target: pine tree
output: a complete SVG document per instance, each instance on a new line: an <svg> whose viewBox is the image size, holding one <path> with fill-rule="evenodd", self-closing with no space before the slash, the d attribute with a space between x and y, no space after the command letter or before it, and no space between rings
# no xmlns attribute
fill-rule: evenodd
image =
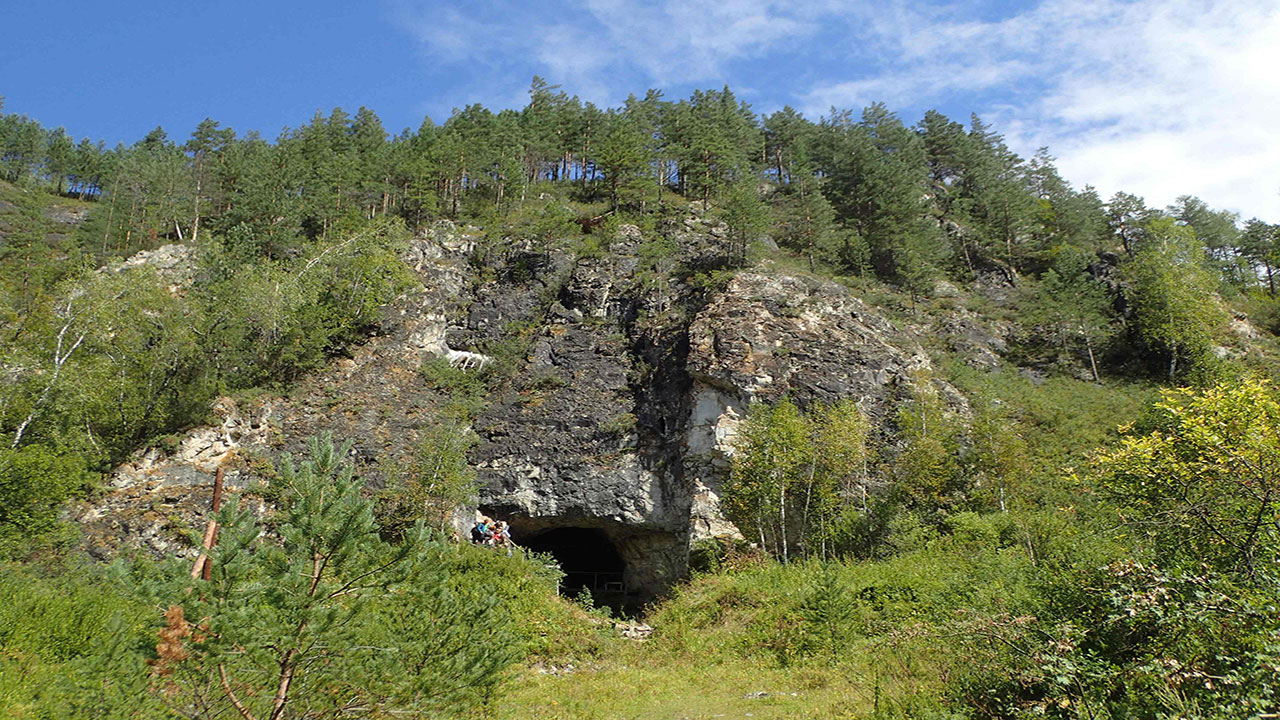
<svg viewBox="0 0 1280 720"><path fill-rule="evenodd" d="M348 717L355 708L379 708L390 714L455 714L487 696L517 652L514 637L488 599L470 600L451 592L444 559L453 551L430 537L421 523L396 547L381 541L370 504L361 497L361 484L347 458L350 448L323 437L310 442L310 458L297 465L286 457L278 482L285 494L275 529L279 539L267 536L258 519L233 496L219 515L220 539L211 554L212 578L177 598L185 612L171 614L171 635L183 644L169 655L162 677L170 704L181 714L233 714L245 720L277 720L299 714L293 708L305 708L307 718Z"/></svg>
<svg viewBox="0 0 1280 720"><path fill-rule="evenodd" d="M964 196L969 200L969 211L979 232L979 244L987 259L1000 261L1010 281L1014 283L1027 258L1026 244L1037 210L1035 199L1026 190L1025 170L1022 160L1007 147L1002 137L973 114L968 137L966 167L963 183Z"/></svg>
<svg viewBox="0 0 1280 720"><path fill-rule="evenodd" d="M948 250L925 203L928 175L927 158L920 138L902 125L898 118L880 104L866 108L859 123L851 124L837 120L828 126L839 149L823 191L836 211L838 218L869 244L871 261L881 275L899 281L915 296L929 292L933 278L945 262Z"/></svg>
<svg viewBox="0 0 1280 720"><path fill-rule="evenodd" d="M648 156L645 146L645 137L635 123L626 115L611 113L604 117L602 130L595 144L593 163L596 170L603 174L612 207L615 211L625 202L631 202L643 197L644 189L643 180L648 168Z"/></svg>
<svg viewBox="0 0 1280 720"><path fill-rule="evenodd" d="M63 193L75 159L75 146L73 141L67 134L64 128L59 127L49 133L45 152L44 171L48 178L54 183L56 193L60 195Z"/></svg>
<svg viewBox="0 0 1280 720"><path fill-rule="evenodd" d="M746 178L728 186L723 193L721 216L728 228L726 255L730 263L739 266L746 265L750 244L757 239L767 230L769 222L768 208L759 197L755 182Z"/></svg>
<svg viewBox="0 0 1280 720"><path fill-rule="evenodd" d="M808 258L810 270L814 272L818 258L828 263L840 260L837 228L835 222L835 211L823 195L812 185L817 184L812 181L797 180L789 192L777 194L778 207L777 240L780 245L804 253Z"/></svg>
<svg viewBox="0 0 1280 720"><path fill-rule="evenodd" d="M1133 256L1145 235L1145 224L1160 213L1147 209L1143 198L1119 191L1107 202L1107 224L1112 236L1119 240L1124 251L1129 257Z"/></svg>
<svg viewBox="0 0 1280 720"><path fill-rule="evenodd" d="M1052 267L1042 275L1038 284L1028 286L1024 292L1025 297L1026 317L1030 325L1043 331L1052 339L1057 359L1063 361L1077 360L1081 349L1095 382L1100 381L1097 356L1097 351L1111 333L1109 309L1112 302L1106 289L1089 271L1086 256L1077 249L1065 249L1058 254Z"/></svg>
<svg viewBox="0 0 1280 720"><path fill-rule="evenodd" d="M1268 292L1273 298L1276 294L1274 276L1277 266L1280 266L1280 225L1269 224L1252 217L1246 224L1240 240L1240 252L1255 266L1261 266L1266 274Z"/></svg>

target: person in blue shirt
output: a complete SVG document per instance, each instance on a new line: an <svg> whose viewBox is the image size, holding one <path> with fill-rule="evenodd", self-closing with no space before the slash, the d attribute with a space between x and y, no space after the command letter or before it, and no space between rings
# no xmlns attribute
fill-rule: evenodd
<svg viewBox="0 0 1280 720"><path fill-rule="evenodd" d="M470 534L472 542L478 544L487 544L491 543L494 535L491 526L492 520L486 517L482 516L476 523L471 530Z"/></svg>

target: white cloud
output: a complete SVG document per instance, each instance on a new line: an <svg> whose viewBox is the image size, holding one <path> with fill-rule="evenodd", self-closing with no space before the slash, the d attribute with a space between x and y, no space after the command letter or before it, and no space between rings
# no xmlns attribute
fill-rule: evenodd
<svg viewBox="0 0 1280 720"><path fill-rule="evenodd" d="M1195 2L1141 3L1130 9L1129 24L1101 35L1090 50L1096 58L1084 68L1093 72L1065 75L1041 103L1045 119L1033 126L1060 157L1060 167L1068 177L1092 182L1106 192L1124 189L1144 195L1154 204L1169 204L1177 194L1196 194L1213 205L1280 221L1280 136L1274 129L1280 114L1280 41L1280 7L1208 5Z"/></svg>
<svg viewBox="0 0 1280 720"><path fill-rule="evenodd" d="M1094 184L1104 196L1122 190L1145 196L1151 205L1166 205L1182 194L1197 194L1212 205L1278 221L1280 215L1280 134L1275 132L1280 105L1280 4L1274 0L1253 4L1191 0L1049 0L1016 16L993 22L949 21L934 11L904 8L871 27L882 42L895 47L886 71L873 78L818 85L805 94L803 106L812 115L832 105L856 107L877 99L896 105L936 104L945 97L981 92L988 106L972 108L1005 132L1012 146L1027 154L1047 144L1058 158L1062 173L1079 185Z"/></svg>
<svg viewBox="0 0 1280 720"><path fill-rule="evenodd" d="M495 4L483 19L428 4L403 0L395 7L399 24L413 34L434 62L491 62L498 58L533 58L553 80L572 87L627 92L638 88L608 88L620 70L638 74L659 85L726 80L726 62L763 55L781 43L798 41L820 29L815 20L836 7L830 0L798 4L776 0L662 0L656 3L633 0L579 0L568 7L535 9L518 3Z"/></svg>
<svg viewBox="0 0 1280 720"><path fill-rule="evenodd" d="M774 107L791 102L814 118L832 106L857 108L876 100L897 107L957 106L980 113L1024 155L1048 144L1064 175L1079 185L1094 184L1105 197L1120 189L1142 195L1153 205L1170 204L1178 194L1197 194L1211 204L1280 222L1280 133L1275 132L1280 107L1280 0L1048 0L998 19L978 19L977 3L928 4L914 0L817 0L809 3L768 0L569 0L549 7L507 0L472 6L463 12L416 0L389 0L400 4L401 25L411 31L435 63L472 72L474 82L489 84L484 99L519 98L534 71L593 102L611 104L645 87L727 82ZM781 63L797 78L789 87L770 87L758 77L734 75L760 58Z"/></svg>

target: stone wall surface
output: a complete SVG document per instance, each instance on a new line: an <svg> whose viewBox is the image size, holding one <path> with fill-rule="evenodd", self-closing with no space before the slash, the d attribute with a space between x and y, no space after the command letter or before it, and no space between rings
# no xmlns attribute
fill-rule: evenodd
<svg viewBox="0 0 1280 720"><path fill-rule="evenodd" d="M475 230L443 222L422 233L403 257L422 282L387 307L380 329L353 353L294 385L285 396L258 397L249 408L224 399L217 410L220 425L194 429L169 451L146 449L113 473L104 496L72 513L86 530L87 542L104 556L131 545L158 554L191 554L191 534L204 526L213 473L222 464L232 488L248 487L261 464L286 452L302 453L307 438L324 431L353 442L351 457L373 491L411 454L424 426L438 416L447 397L425 380L419 368L431 357L443 358L464 372L503 373L470 425L480 440L470 457L479 481L478 511L509 521L517 542L560 527L601 530L625 561L627 586L651 596L682 575L693 539L738 533L718 512L719 488L728 469L735 434L754 404L789 397L803 407L852 397L880 428L892 422L894 406L931 362L915 337L843 286L807 275L765 267L739 272L723 287L688 281L677 268L699 267L715 257L724 227L696 215L662 230L678 251L668 260L645 259L640 228L623 225L603 252L582 258L561 252L510 251L480 276L467 259L476 246ZM174 272L183 253L163 249L157 256L129 261ZM999 345L962 321L955 333L975 337L975 358L990 363L986 348ZM963 398L948 388L953 405L963 406ZM178 269L174 283L191 281Z"/></svg>

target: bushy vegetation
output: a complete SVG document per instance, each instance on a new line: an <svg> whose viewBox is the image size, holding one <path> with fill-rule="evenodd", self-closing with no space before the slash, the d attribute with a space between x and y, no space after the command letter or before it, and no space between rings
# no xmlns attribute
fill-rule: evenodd
<svg viewBox="0 0 1280 720"><path fill-rule="evenodd" d="M0 120L0 549L31 561L0 566L0 714L16 717L450 717L468 710L509 717L699 716L1186 718L1272 717L1277 711L1277 587L1276 388L1257 377L1276 375L1280 316L1274 288L1280 230L1259 218L1246 222L1185 195L1163 210L1122 192L1106 201L1061 179L1046 151L1024 160L976 116L966 127L933 111L911 126L879 104L810 121L789 108L761 117L726 88L671 101L655 91L610 110L593 107L536 78L526 108L493 112L477 104L391 137L371 110L331 111L270 141L205 121L180 145L158 128L133 145L109 149L11 114ZM278 389L349 351L377 328L385 305L416 285L401 256L413 232L443 218L480 225L470 259L478 283L501 279L538 291L537 308L553 308L570 264L607 258L623 224L636 225L634 282L655 296L653 322L679 324L738 270L760 259L840 280L899 320L918 326L960 310L1008 326L1010 368L977 371L932 338L937 371L911 379L894 414L874 429L856 405L756 407L747 419L722 500L746 539L705 544L694 555L701 572L650 611L656 632L645 645L618 640L608 620L555 598L558 575L542 558L508 558L441 539L454 507L474 492L466 427L508 380L531 402L567 381L554 373L517 379L537 323L521 321L476 350L493 358L479 373L428 360L421 379L445 398L434 425L378 498L365 497L339 446L317 442L309 459L272 471L276 512L261 518L229 502L209 581L188 579L187 568L139 560L97 567L39 544L66 499L90 492L100 472L156 438L203 421L216 394ZM120 267L123 257L177 243L182 268ZM621 437L635 432L640 420L623 411L597 431ZM945 399L946 382L963 391L967 410ZM1156 400L1158 381L1186 386ZM519 664L549 670L512 679Z"/></svg>
<svg viewBox="0 0 1280 720"><path fill-rule="evenodd" d="M889 689L888 717L914 717L930 702L936 715L959 711L975 717L1260 717L1276 709L1273 686L1280 629L1275 613L1278 510L1272 473L1278 390L1267 381L1248 380L1197 390L1169 391L1117 445L1091 456L1074 480L1077 501L1064 507L1065 496L1013 486L997 508L968 492L968 507L933 504L931 516L912 493L933 466L921 466L905 478L914 488L899 500L885 542L896 545L893 556L871 563L777 565L766 561L698 578L657 612L658 639L676 653L710 654L789 665L838 664L863 673L866 654L895 657L900 666L893 681L873 680ZM776 424L771 411L759 427Z"/></svg>
<svg viewBox="0 0 1280 720"><path fill-rule="evenodd" d="M212 246L191 266L197 280L191 287L175 292L170 280L147 267L75 272L30 301L22 313L0 319L0 359L6 381L0 389L0 533L17 528L31 530L46 520L60 501L92 485L95 474L151 439L189 426L207 417L212 399L220 393L285 383L357 342L379 320L383 305L407 288L408 271L398 257L406 232L398 221L380 219L361 224L341 239L319 243L294 259L263 263L238 261Z"/></svg>
<svg viewBox="0 0 1280 720"><path fill-rule="evenodd" d="M840 553L843 538L851 532L846 525L854 507L866 512L869 489L867 437L871 427L855 403L849 399L806 416L787 400L773 407L759 407L748 419L738 438L732 471L724 489L726 514L741 530L786 563L791 557L824 557Z"/></svg>
<svg viewBox="0 0 1280 720"><path fill-rule="evenodd" d="M275 480L282 488L278 512L262 521L234 495L219 515L221 539L210 554L210 580L192 579L183 566L141 560L104 567L79 565L71 560L45 567L11 564L0 567L0 635L5 660L0 666L0 713L7 717L210 717L233 713L246 718L393 716L407 712L432 717L455 717L465 708L486 707L498 698L514 661L548 655L591 656L605 642L579 612L556 597L558 571L543 558L507 558L476 548L455 545L420 521L392 544L384 540L342 446L318 438L300 464L286 458Z"/></svg>

